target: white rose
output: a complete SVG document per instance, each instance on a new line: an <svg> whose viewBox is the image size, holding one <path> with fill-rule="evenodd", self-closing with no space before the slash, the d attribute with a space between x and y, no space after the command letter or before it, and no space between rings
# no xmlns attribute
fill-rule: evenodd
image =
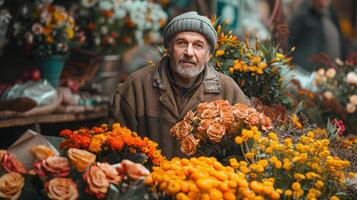
<svg viewBox="0 0 357 200"><path fill-rule="evenodd" d="M350 95L349 99L351 103L357 106L357 94L355 94L351 96Z"/></svg>
<svg viewBox="0 0 357 200"><path fill-rule="evenodd" d="M346 109L348 113L354 113L356 110L356 106L354 104L350 103L349 102L346 106Z"/></svg>
<svg viewBox="0 0 357 200"><path fill-rule="evenodd" d="M318 75L323 76L325 75L325 70L322 68L320 68L317 72Z"/></svg>
<svg viewBox="0 0 357 200"><path fill-rule="evenodd" d="M346 81L346 82L350 84L357 85L357 74L354 72L350 72L347 74Z"/></svg>
<svg viewBox="0 0 357 200"><path fill-rule="evenodd" d="M336 73L336 70L333 68L329 68L326 72L326 76L331 79L335 77Z"/></svg>
<svg viewBox="0 0 357 200"><path fill-rule="evenodd" d="M325 91L323 94L323 95L326 99L330 100L334 98L334 94L330 91Z"/></svg>

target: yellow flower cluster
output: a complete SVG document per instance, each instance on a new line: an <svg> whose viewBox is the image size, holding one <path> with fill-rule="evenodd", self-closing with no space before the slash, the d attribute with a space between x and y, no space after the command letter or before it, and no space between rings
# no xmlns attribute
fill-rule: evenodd
<svg viewBox="0 0 357 200"><path fill-rule="evenodd" d="M244 173L240 172L234 172L233 168L229 166L224 166L213 157L200 157L191 159L181 158L175 158L170 161L164 161L160 167L153 167L153 171L147 179L146 183L149 185L155 186L166 195L176 197L177 200L190 199L207 199L218 200L223 199L227 200L242 199L263 199L267 198L274 199L279 199L282 192L282 190L273 190L274 180L272 179L266 179L261 182L257 181L248 182Z"/></svg>
<svg viewBox="0 0 357 200"><path fill-rule="evenodd" d="M338 197L333 195L340 189L344 187L349 178L353 177L354 173L347 173L347 169L350 165L349 161L342 160L331 155L328 146L330 142L326 139L316 139L313 131L308 132L306 135L300 137L299 141L295 142L289 137L280 142L275 133L271 132L264 136L260 132L257 127L252 127L251 130L242 130L242 136L235 137L235 142L241 146L246 161L238 161L234 159L230 159L230 165L238 172L245 174L250 184L266 180L272 180L272 187L277 188L276 190L285 199L293 198L294 199L338 199ZM256 192L261 190L253 190Z"/></svg>
<svg viewBox="0 0 357 200"><path fill-rule="evenodd" d="M231 74L232 74L237 71L238 72L243 72L245 73L250 72L255 73L261 75L264 73L264 69L268 68L266 67L268 66L266 62L263 62L261 57L259 56L253 56L249 57L249 62L248 63L238 59L234 61L234 63L233 67L230 67L229 70Z"/></svg>

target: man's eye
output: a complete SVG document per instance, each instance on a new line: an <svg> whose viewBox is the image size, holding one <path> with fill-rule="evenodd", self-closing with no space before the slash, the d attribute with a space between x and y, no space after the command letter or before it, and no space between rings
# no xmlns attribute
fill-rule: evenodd
<svg viewBox="0 0 357 200"><path fill-rule="evenodd" d="M186 42L182 41L177 42L177 44L181 46L187 45L186 44Z"/></svg>
<svg viewBox="0 0 357 200"><path fill-rule="evenodd" d="M195 47L199 49L202 49L203 47L203 45L201 44L195 44Z"/></svg>

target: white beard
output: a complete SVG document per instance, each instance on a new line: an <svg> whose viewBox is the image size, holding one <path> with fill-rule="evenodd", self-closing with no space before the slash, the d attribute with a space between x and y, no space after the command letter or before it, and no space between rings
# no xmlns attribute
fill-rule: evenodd
<svg viewBox="0 0 357 200"><path fill-rule="evenodd" d="M199 66L185 67L180 64L179 63L176 67L175 71L181 76L188 79L194 78L198 76L204 69L205 65Z"/></svg>

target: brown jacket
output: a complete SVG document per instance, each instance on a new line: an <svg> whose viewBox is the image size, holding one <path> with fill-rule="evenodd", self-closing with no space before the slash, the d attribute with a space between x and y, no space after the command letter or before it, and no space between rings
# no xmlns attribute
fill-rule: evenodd
<svg viewBox="0 0 357 200"><path fill-rule="evenodd" d="M204 77L197 89L192 95L188 101L187 105L183 107L183 112L179 112L175 100L174 94L168 78L168 58L164 57L159 64L146 67L137 71L130 75L124 83L119 85L118 89L115 94L112 107L110 113L110 118L115 121L118 121L132 130L137 132L142 136L146 136L157 142L162 150L162 153L169 158L181 155L179 145L176 139L172 137L169 133L170 128L176 123L183 118L188 111L195 108L199 103L222 99L228 100L231 104L240 102L250 104L249 100L243 93L236 83L229 77L216 71L212 66L208 65L204 71Z"/></svg>

